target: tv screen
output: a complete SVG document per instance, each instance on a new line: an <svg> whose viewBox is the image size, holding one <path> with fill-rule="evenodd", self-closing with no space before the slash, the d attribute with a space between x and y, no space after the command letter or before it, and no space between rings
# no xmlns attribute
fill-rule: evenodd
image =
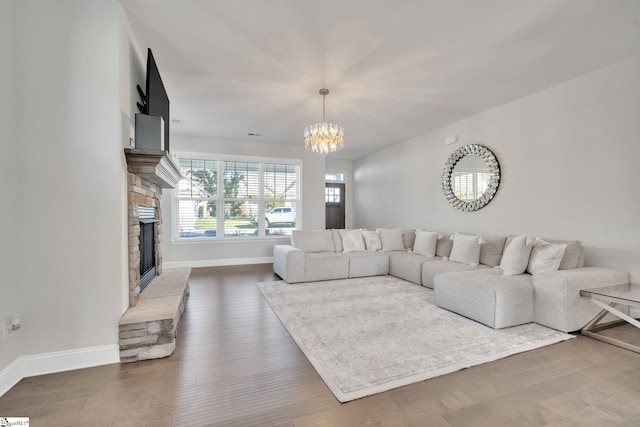
<svg viewBox="0 0 640 427"><path fill-rule="evenodd" d="M147 64L146 89L146 114L154 116L161 116L164 121L164 147L165 151L169 152L169 128L170 124L169 107L169 100L156 63L150 48L148 49Z"/></svg>

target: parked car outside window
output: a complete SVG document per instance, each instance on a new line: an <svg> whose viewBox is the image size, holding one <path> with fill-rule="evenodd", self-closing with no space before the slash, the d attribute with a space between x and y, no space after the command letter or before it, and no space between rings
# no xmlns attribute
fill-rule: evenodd
<svg viewBox="0 0 640 427"><path fill-rule="evenodd" d="M267 212L265 216L266 227L268 227L272 224L289 224L293 227L295 227L296 221L296 217L294 208L289 207L276 207ZM252 222L257 225L257 216L253 215L252 218Z"/></svg>

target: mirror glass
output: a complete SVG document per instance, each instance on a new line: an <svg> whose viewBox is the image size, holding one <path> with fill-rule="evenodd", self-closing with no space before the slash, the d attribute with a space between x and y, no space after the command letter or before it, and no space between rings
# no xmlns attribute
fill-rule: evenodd
<svg viewBox="0 0 640 427"><path fill-rule="evenodd" d="M490 177L490 171L488 166L482 158L476 155L467 155L458 161L453 169L452 184L454 193L457 198L464 201L476 200L482 196L488 188Z"/></svg>
<svg viewBox="0 0 640 427"><path fill-rule="evenodd" d="M500 168L496 157L488 148L477 144L470 144L457 149L449 158L445 164L442 176L442 187L446 198L453 207L465 211L474 211L482 208L492 199L498 188L500 177Z"/></svg>

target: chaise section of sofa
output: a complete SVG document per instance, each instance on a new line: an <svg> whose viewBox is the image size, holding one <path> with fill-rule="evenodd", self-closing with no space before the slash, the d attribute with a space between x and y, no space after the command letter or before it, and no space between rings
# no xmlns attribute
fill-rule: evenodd
<svg viewBox="0 0 640 427"><path fill-rule="evenodd" d="M585 289L628 283L629 278L628 273L620 270L596 267L579 267L577 268L560 270L533 275L534 305L534 321L539 324L565 332L570 332L580 330L599 313L601 309L586 298L580 296L580 290Z"/></svg>
<svg viewBox="0 0 640 427"><path fill-rule="evenodd" d="M532 284L532 276L528 274L509 276L504 276L499 269L488 269L441 274L435 277L434 292L436 305L484 324L495 329L499 329L534 322L534 294Z"/></svg>
<svg viewBox="0 0 640 427"><path fill-rule="evenodd" d="M583 267L584 259L584 250L580 241L574 241L551 239L543 239L544 241L565 246L564 251L556 270L530 273L531 263L523 274L507 275L499 268L452 273L437 273L438 262L425 264L425 269L430 269L433 276L436 305L495 328L502 328L529 322L533 322L564 332L573 332L581 329L599 312L599 308L579 295L582 289L628 283L628 273L618 270L594 267Z"/></svg>

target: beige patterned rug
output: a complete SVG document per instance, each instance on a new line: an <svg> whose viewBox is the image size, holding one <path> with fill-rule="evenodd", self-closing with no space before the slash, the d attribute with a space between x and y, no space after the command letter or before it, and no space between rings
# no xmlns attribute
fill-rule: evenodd
<svg viewBox="0 0 640 427"><path fill-rule="evenodd" d="M413 383L573 338L574 337L533 323L500 330L493 329L435 306L432 290L391 276L374 277L295 284L291 285L283 281L258 283L258 287L287 330L338 400L345 402Z"/></svg>

